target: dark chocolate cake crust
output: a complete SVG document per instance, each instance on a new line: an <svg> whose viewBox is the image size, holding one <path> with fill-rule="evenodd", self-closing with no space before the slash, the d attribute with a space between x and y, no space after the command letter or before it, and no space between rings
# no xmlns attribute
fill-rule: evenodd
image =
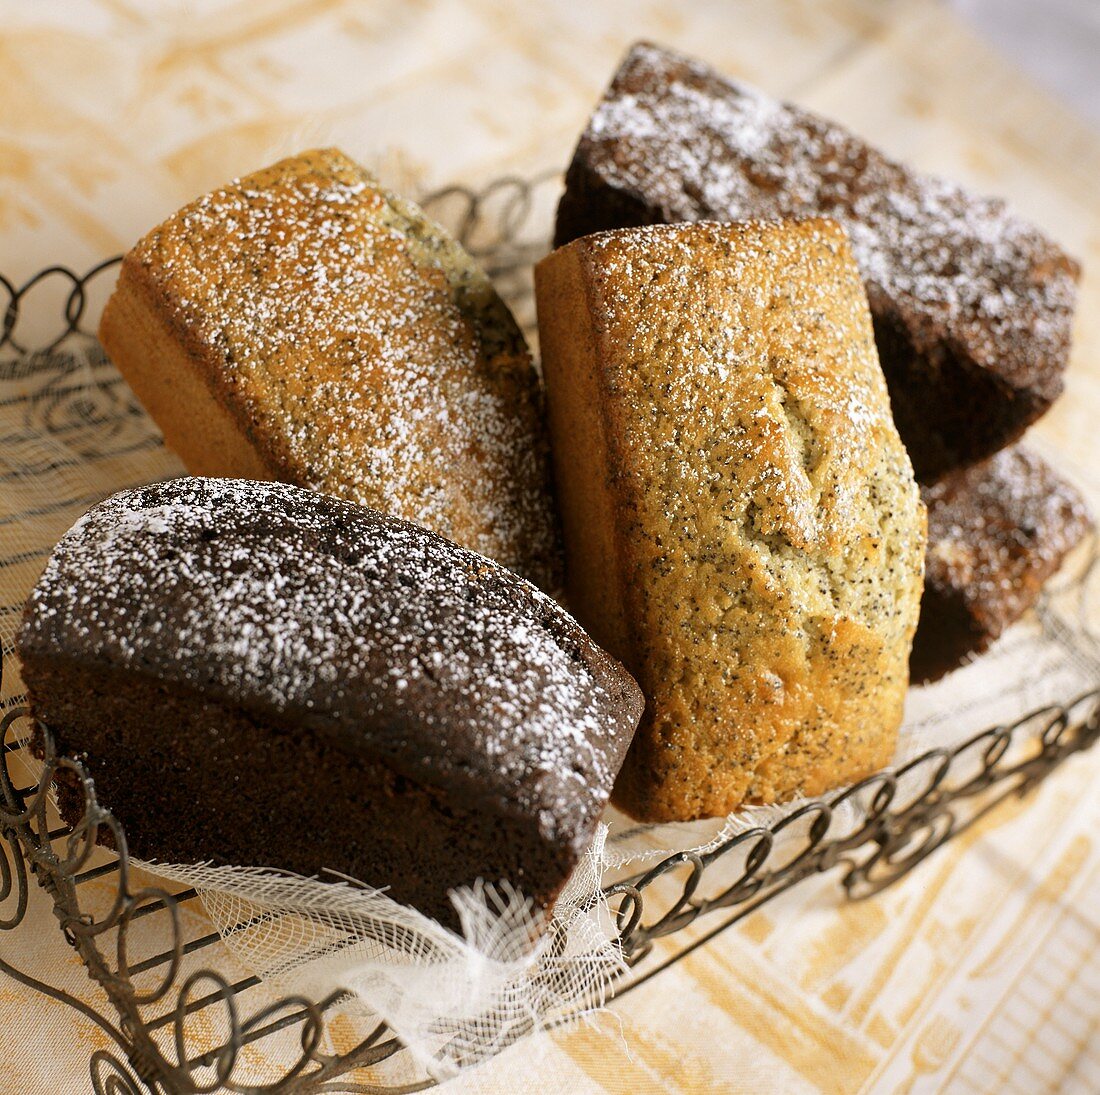
<svg viewBox="0 0 1100 1095"><path fill-rule="evenodd" d="M555 246L601 230L665 222L827 215L846 227L871 305L880 360L889 385L894 418L921 482L932 482L951 471L981 461L1018 438L1060 395L1070 340L1078 265L1035 228L1010 212L1000 200L972 195L954 184L917 173L893 161L841 127L722 76L700 63L642 42L630 50L583 133L568 171L557 218Z"/></svg>
<svg viewBox="0 0 1100 1095"><path fill-rule="evenodd" d="M279 867L310 875L332 869L389 889L395 898L445 920L449 888L505 877L542 905L550 903L590 839L642 710L635 682L553 600L505 569L418 526L310 491L282 484L190 478L119 493L90 510L59 543L27 607L19 644L32 710L54 732L60 752L85 754L102 801L124 824L133 853L145 859Z"/></svg>
<svg viewBox="0 0 1100 1095"><path fill-rule="evenodd" d="M921 492L928 509L929 534L924 595L910 662L913 683L934 681L984 650L1035 603L1042 586L1093 525L1082 495L1039 457L1022 446L1012 447L979 466L957 473Z"/></svg>

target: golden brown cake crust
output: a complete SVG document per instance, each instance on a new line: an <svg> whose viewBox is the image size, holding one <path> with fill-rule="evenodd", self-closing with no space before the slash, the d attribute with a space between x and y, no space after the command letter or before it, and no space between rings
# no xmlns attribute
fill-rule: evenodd
<svg viewBox="0 0 1100 1095"><path fill-rule="evenodd" d="M548 588L556 584L559 548L551 500L539 381L521 333L486 277L460 246L412 204L383 189L361 168L334 149L304 153L225 186L191 203L142 239L128 254L100 330L105 347L191 471L202 474L280 479L352 500L419 523L492 558Z"/></svg>
<svg viewBox="0 0 1100 1095"><path fill-rule="evenodd" d="M800 222L657 226L591 235L553 253L536 270L538 309L557 482L566 540L567 591L578 618L630 668L647 696L647 710L616 788L616 802L642 820L676 820L725 814L745 803L816 793L879 768L892 755L907 683L907 659L920 602L926 519L909 462L892 421L863 288L843 231L831 221L815 219Z"/></svg>

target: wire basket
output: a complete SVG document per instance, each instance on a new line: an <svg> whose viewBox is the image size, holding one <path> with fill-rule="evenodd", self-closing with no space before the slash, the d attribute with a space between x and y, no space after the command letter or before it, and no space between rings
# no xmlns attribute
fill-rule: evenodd
<svg viewBox="0 0 1100 1095"><path fill-rule="evenodd" d="M238 976L219 933L195 911L197 892L149 882L130 862L125 835L78 758L56 756L48 730L35 727L17 694L8 697L0 726L0 835L0 930L16 929L28 915L31 874L50 897L60 930L98 987L98 1008L1 959L2 972L77 1009L107 1032L117 1049L91 1055L91 1085L97 1095L152 1091L182 1095L211 1092L412 1092L432 1086L433 1080L391 1081L387 1070L405 1047L383 1023L338 1053L327 1049L326 1026L348 996L339 990L315 1001L296 994L271 1003L258 976ZM1092 746L1100 735L1100 677L1095 688L970 735L959 744L929 750L894 769L884 770L839 793L799 805L776 819L729 834L699 851L679 852L603 887L627 970L613 983L610 995L619 998L742 918L810 877L832 872L847 899L864 899L891 884L1007 798L1026 794L1070 756ZM0 333L0 380L19 378L27 428L94 435L98 451L124 453L160 447L159 437L88 331L98 301L110 289L118 259L109 260L80 275L62 267L47 268L18 287L0 274L0 286L9 296ZM482 260L528 332L534 335L530 267L546 248L540 233L529 239L534 209L557 192L557 176L503 179L478 192L452 187L423 202ZM1051 597L1082 612L1100 569L1095 541L1084 558L1039 607L1054 620ZM61 304L59 325L45 336L27 333L28 295L52 285ZM82 818L75 827L61 823L51 800L51 785L59 775L83 794ZM243 1073L250 1046L277 1045L279 1075L260 1081ZM192 1049L195 1024L221 1032L201 1053ZM37 769L27 763L36 730L44 757ZM9 621L4 632L4 672L12 674ZM96 383L74 382L76 372L92 368ZM527 1033L521 1025L508 1035L512 1041ZM99 846L106 835L117 852Z"/></svg>

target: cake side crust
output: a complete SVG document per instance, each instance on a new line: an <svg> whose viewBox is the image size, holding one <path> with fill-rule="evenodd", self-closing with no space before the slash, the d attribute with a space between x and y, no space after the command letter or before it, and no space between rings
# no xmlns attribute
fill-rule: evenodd
<svg viewBox="0 0 1100 1095"><path fill-rule="evenodd" d="M198 475L224 475L255 480L287 479L295 472L265 448L249 443L246 418L235 403L219 397L210 381L215 372L196 340L183 338L178 330L164 321L164 311L155 305L155 292L139 266L126 259L115 290L105 308L97 335L108 355L163 434L167 447L177 454L189 470Z"/></svg>
<svg viewBox="0 0 1100 1095"><path fill-rule="evenodd" d="M563 528L566 557L566 595L572 611L589 623L589 630L597 642L621 661L630 660L631 634L625 603L627 584L623 581L624 545L619 532L622 511L629 503L623 496L624 483L611 446L614 429L607 421L614 409L605 387L607 376L600 369L599 333L589 295L591 272L585 269L582 248L563 248L545 257L534 270L549 426L552 438L555 484Z"/></svg>
<svg viewBox="0 0 1100 1095"><path fill-rule="evenodd" d="M98 800L122 823L131 855L165 864L211 862L217 865L275 868L324 879L335 871L384 890L392 897L452 927L458 926L447 892L481 878L488 882L509 881L541 907L550 906L582 852L595 821L585 818L573 842L551 842L531 815L488 807L459 793L425 785L362 753L347 750L330 737L267 721L195 693L138 675L32 656L23 662L34 715L50 727L59 756L79 754L95 782ZM84 802L78 789L60 785L59 802L65 821L78 823Z"/></svg>

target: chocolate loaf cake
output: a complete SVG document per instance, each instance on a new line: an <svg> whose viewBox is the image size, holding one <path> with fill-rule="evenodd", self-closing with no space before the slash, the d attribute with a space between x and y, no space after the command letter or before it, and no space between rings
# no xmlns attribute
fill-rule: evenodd
<svg viewBox="0 0 1100 1095"><path fill-rule="evenodd" d="M145 236L124 258L117 288L104 311L99 337L110 356L192 474L290 481L416 522L500 562L552 592L560 583L560 543L553 509L540 385L524 337L482 270L458 243L410 202L386 190L341 152L329 148L292 157L198 198Z"/></svg>
<svg viewBox="0 0 1100 1095"><path fill-rule="evenodd" d="M918 617L926 520L909 461L891 419L862 284L841 227L822 219L795 223L693 224L632 229L585 237L551 254L536 267L536 294L571 605L590 632L629 667L646 694L646 712L615 789L615 802L642 820L671 821L726 814L744 804L816 794L879 769L892 757L907 685L910 644Z"/></svg>
<svg viewBox="0 0 1100 1095"><path fill-rule="evenodd" d="M879 356L887 380L895 422L922 483L984 459L1019 437L1059 395L1069 347L1078 267L1055 244L996 199L974 196L957 185L917 173L891 160L839 126L716 73L703 64L643 42L630 50L582 135L569 169L557 217L556 245L605 229L664 222L826 215L846 226L869 298Z"/></svg>
<svg viewBox="0 0 1100 1095"><path fill-rule="evenodd" d="M1022 446L1014 446L982 464L949 477L921 492L928 507L929 535L924 596L910 663L912 678L916 683L932 682L983 651L1034 604L1043 585L1090 528L1092 520L1081 494L1037 456Z"/></svg>
<svg viewBox="0 0 1100 1095"><path fill-rule="evenodd" d="M94 507L61 540L28 603L18 645L33 714L50 728L62 755L85 755L100 798L123 823L133 855L150 860L266 866L312 875L329 869L353 876L445 922L452 918L447 891L479 879L508 880L543 907L551 903L591 838L642 709L635 682L552 599L501 567L422 528L350 503L283 484L189 478L123 492ZM75 803L70 795L61 804L71 821Z"/></svg>

